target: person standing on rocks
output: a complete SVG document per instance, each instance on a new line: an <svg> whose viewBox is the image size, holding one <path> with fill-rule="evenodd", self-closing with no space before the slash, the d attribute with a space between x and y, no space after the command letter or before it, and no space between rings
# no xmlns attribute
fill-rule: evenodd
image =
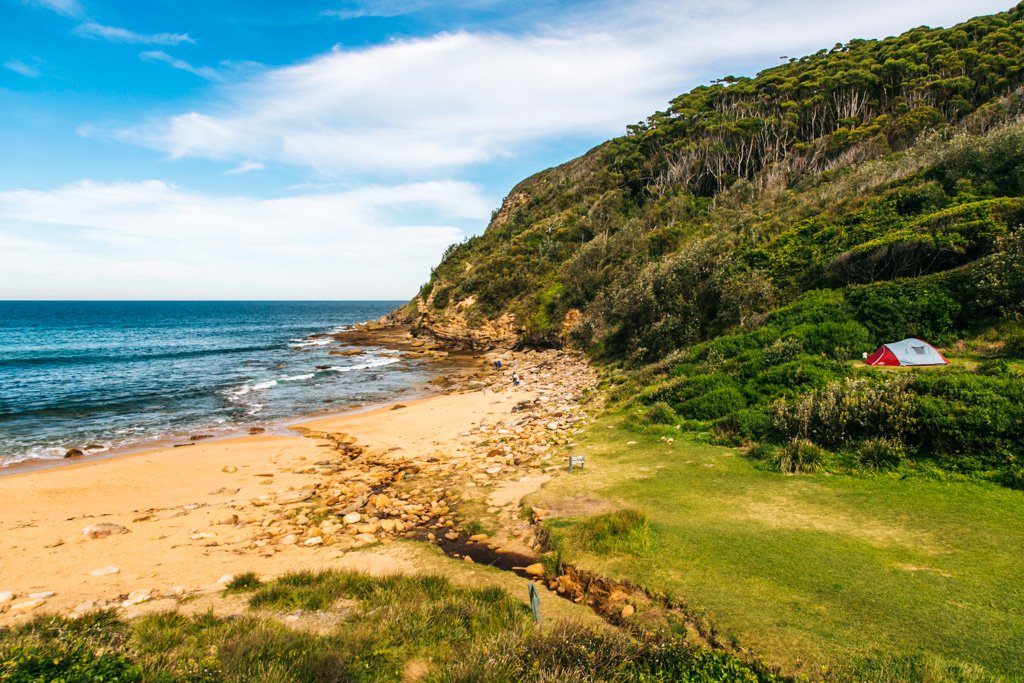
<svg viewBox="0 0 1024 683"><path fill-rule="evenodd" d="M513 386L519 386L520 384L520 380L518 374L514 371L513 370L512 377Z"/></svg>

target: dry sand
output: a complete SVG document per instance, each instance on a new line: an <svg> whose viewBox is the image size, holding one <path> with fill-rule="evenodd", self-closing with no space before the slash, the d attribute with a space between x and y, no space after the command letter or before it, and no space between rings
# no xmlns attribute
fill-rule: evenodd
<svg viewBox="0 0 1024 683"><path fill-rule="evenodd" d="M181 595L207 595L220 589L222 577L252 570L266 579L289 571L337 567L370 571L415 571L425 551L406 541L345 553L334 547L252 547L252 530L275 504L259 506L252 501L316 484L318 474L305 472L326 453L318 440L297 435L249 437L199 443L188 448L167 448L51 469L0 477L0 592L11 591L16 596L1 606L0 625L15 623L39 611L67 612L96 601L122 602L133 591L152 591L153 601L129 608L129 613L174 605ZM516 401L533 398L527 391L493 393L485 390L420 399L400 409L388 407L353 415L321 419L299 425L313 431L349 433L378 455L392 453L404 458L444 457L465 447L465 431L474 425L507 417ZM129 531L96 539L83 536L83 528L109 522ZM34 609L12 610L39 592L54 592ZM455 564L461 574L470 568L438 556L437 562ZM105 567L117 567L117 573L92 575Z"/></svg>

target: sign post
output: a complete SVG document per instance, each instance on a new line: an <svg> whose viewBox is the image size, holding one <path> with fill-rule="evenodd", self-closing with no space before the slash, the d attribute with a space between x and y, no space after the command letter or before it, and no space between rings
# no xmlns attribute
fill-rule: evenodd
<svg viewBox="0 0 1024 683"><path fill-rule="evenodd" d="M572 471L575 466L581 469L584 468L585 463L585 459L583 455L571 455L569 459L569 471Z"/></svg>
<svg viewBox="0 0 1024 683"><path fill-rule="evenodd" d="M530 602L535 622L539 627L541 621L540 606L540 599L539 594L534 583L530 581L528 590Z"/></svg>

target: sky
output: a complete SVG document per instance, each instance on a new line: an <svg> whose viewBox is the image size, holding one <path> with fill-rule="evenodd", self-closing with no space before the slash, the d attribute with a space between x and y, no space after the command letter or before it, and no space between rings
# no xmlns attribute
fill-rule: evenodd
<svg viewBox="0 0 1024 683"><path fill-rule="evenodd" d="M1009 8L1013 0L631 0L450 0L218 0L0 0L0 299L408 299L416 293L448 245L483 231L492 212L518 180L584 153L696 86L726 75L746 75L851 38L883 38L920 25L943 26Z"/></svg>

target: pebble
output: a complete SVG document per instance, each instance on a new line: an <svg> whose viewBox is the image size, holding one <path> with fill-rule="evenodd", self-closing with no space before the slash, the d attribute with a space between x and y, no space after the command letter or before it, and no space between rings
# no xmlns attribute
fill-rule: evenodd
<svg viewBox="0 0 1024 683"><path fill-rule="evenodd" d="M96 569L90 572L90 576L103 576L116 574L120 571L118 567L112 565Z"/></svg>
<svg viewBox="0 0 1024 683"><path fill-rule="evenodd" d="M39 599L44 600L55 596L57 592L51 591L42 591L29 594L28 598L35 599Z"/></svg>
<svg viewBox="0 0 1024 683"><path fill-rule="evenodd" d="M83 529L82 534L88 538L95 539L107 537L111 535L124 534L129 533L129 529L120 525L112 523L100 523L87 526Z"/></svg>
<svg viewBox="0 0 1024 683"><path fill-rule="evenodd" d="M130 607L151 600L152 596L151 590L147 589L139 589L129 593L126 600L121 603L121 607Z"/></svg>
<svg viewBox="0 0 1024 683"><path fill-rule="evenodd" d="M303 543L304 546L310 547L320 545L322 545L324 541L323 537L319 536L315 536L305 540Z"/></svg>
<svg viewBox="0 0 1024 683"><path fill-rule="evenodd" d="M4 604L13 600L15 596L15 593L10 591L0 591L0 604Z"/></svg>
<svg viewBox="0 0 1024 683"><path fill-rule="evenodd" d="M235 466L231 465L227 465L223 467L221 471L225 473L236 473L239 469Z"/></svg>
<svg viewBox="0 0 1024 683"><path fill-rule="evenodd" d="M621 609L620 615L622 619L627 619L635 614L635 609L633 605L627 604Z"/></svg>
<svg viewBox="0 0 1024 683"><path fill-rule="evenodd" d="M351 512L342 517L342 521L347 525L351 525L358 524L362 518L359 512Z"/></svg>
<svg viewBox="0 0 1024 683"><path fill-rule="evenodd" d="M25 612L30 611L44 604L46 600L40 599L32 599L11 605L10 612Z"/></svg>
<svg viewBox="0 0 1024 683"><path fill-rule="evenodd" d="M299 490L285 492L277 495L276 500L277 503L283 505L306 501L313 496L315 492L310 489L301 489Z"/></svg>
<svg viewBox="0 0 1024 683"><path fill-rule="evenodd" d="M97 607L96 601L92 600L90 600L77 604L73 609L73 613L80 613L87 612Z"/></svg>

